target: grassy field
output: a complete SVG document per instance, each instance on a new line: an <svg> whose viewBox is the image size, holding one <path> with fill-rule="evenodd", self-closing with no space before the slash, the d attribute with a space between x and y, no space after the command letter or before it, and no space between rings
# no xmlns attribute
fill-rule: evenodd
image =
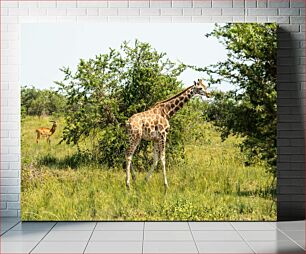
<svg viewBox="0 0 306 254"><path fill-rule="evenodd" d="M77 148L64 144L58 145L64 124L63 120L57 119L59 126L52 138L50 147L44 139L39 144L35 143L35 129L42 126L51 127L50 118L27 117L22 123L22 220L29 220L191 220L276 220L275 182L272 175L268 174L263 166L258 165L245 168L242 155L236 145L240 141L233 137L224 142L220 140L219 135L213 128L209 129L212 143L203 145L187 145L186 150L186 158L185 163L179 166L169 166L167 170L168 174L169 190L164 193L163 178L161 170L155 171L148 184L144 182L145 173L137 173L137 178L129 192L125 187L125 173L123 169L111 169L97 165L83 164L76 168L75 153Z"/></svg>

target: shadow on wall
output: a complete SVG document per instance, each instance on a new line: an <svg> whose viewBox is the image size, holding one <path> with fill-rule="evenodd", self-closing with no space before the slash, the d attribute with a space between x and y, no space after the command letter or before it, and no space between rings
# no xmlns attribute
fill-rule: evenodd
<svg viewBox="0 0 306 254"><path fill-rule="evenodd" d="M305 49L299 48L301 42L305 40L304 38L299 38L300 35L304 36L304 34L298 33L293 33L279 26L277 34L278 38L277 63L277 113L278 117L277 134L278 159L277 164L277 175L278 179L277 190L277 217L279 221L286 220L300 220L305 219L305 174L304 170L305 162L305 150L304 119L303 115L304 109L304 84L305 80L304 65L300 64L300 57L305 55L299 53Z"/></svg>

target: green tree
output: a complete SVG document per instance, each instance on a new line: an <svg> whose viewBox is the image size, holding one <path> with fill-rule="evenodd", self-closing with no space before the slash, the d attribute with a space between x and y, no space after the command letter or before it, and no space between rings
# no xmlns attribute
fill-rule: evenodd
<svg viewBox="0 0 306 254"><path fill-rule="evenodd" d="M218 26L206 37L215 36L227 48L227 60L204 68L196 68L197 70L205 72L209 77L209 84L219 84L222 82L228 82L236 87L228 92L215 92L214 100L207 109L208 116L221 131L223 140L232 134L244 137L244 141L241 145L241 149L248 155L248 159L247 164L259 159L267 164L269 170L275 173L276 165L276 130L277 118L276 113L277 109L276 98L276 57L277 41L276 34L277 24L230 24L223 26Z"/></svg>
<svg viewBox="0 0 306 254"><path fill-rule="evenodd" d="M75 74L68 68L61 68L65 76L64 81L56 82L67 99L67 109L66 120L67 124L64 129L62 141L78 145L80 151L84 152L86 148L82 147L82 142L91 142L91 151L87 151L95 159L110 166L120 165L124 160L124 156L127 140L125 125L128 118L135 113L146 110L160 100L180 91L182 84L177 78L185 69L183 65L172 62L167 58L165 53L159 53L147 43L143 43L136 40L132 46L124 41L119 50L109 49L108 53L97 55L94 59L80 60ZM183 128L183 124L174 118L172 122L172 129L168 144L168 157L173 159L183 157L183 140L181 132ZM142 142L135 154L134 164L136 163L138 169L145 166L152 159L149 155L151 147L147 142Z"/></svg>
<svg viewBox="0 0 306 254"><path fill-rule="evenodd" d="M33 87L22 86L21 89L21 108L22 116L29 115L29 109L33 100L35 100L38 96L38 91Z"/></svg>

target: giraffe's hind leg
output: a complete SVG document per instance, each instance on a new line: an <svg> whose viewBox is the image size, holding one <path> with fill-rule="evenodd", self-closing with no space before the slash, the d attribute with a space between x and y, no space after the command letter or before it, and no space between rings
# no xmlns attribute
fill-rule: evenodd
<svg viewBox="0 0 306 254"><path fill-rule="evenodd" d="M130 166L131 170L131 173L133 181L136 181L136 175L133 165L132 161Z"/></svg>
<svg viewBox="0 0 306 254"><path fill-rule="evenodd" d="M159 142L159 149L160 157L162 165L163 172L164 178L164 184L166 190L168 187L167 177L166 174L165 157L165 148L166 140L166 136L162 138Z"/></svg>
<svg viewBox="0 0 306 254"><path fill-rule="evenodd" d="M129 144L130 144L127 150L126 155L127 164L126 171L126 185L129 190L130 186L130 174L132 158L135 151L140 141L140 135L136 137L130 137L130 141ZM135 174L133 171L132 174Z"/></svg>
<svg viewBox="0 0 306 254"><path fill-rule="evenodd" d="M147 175L146 174L145 180L148 181L152 174L158 163L158 159L159 157L158 152L159 154L159 146L158 142L155 142L154 144L154 148L153 163L150 170Z"/></svg>

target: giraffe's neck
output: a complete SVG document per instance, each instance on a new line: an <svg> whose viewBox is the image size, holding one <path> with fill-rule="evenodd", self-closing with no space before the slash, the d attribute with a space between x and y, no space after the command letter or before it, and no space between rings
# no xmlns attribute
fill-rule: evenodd
<svg viewBox="0 0 306 254"><path fill-rule="evenodd" d="M189 87L179 94L169 99L164 102L161 102L161 106L163 109L163 111L167 117L168 118L172 117L175 113L183 107L185 103L189 101L193 95L193 86Z"/></svg>

